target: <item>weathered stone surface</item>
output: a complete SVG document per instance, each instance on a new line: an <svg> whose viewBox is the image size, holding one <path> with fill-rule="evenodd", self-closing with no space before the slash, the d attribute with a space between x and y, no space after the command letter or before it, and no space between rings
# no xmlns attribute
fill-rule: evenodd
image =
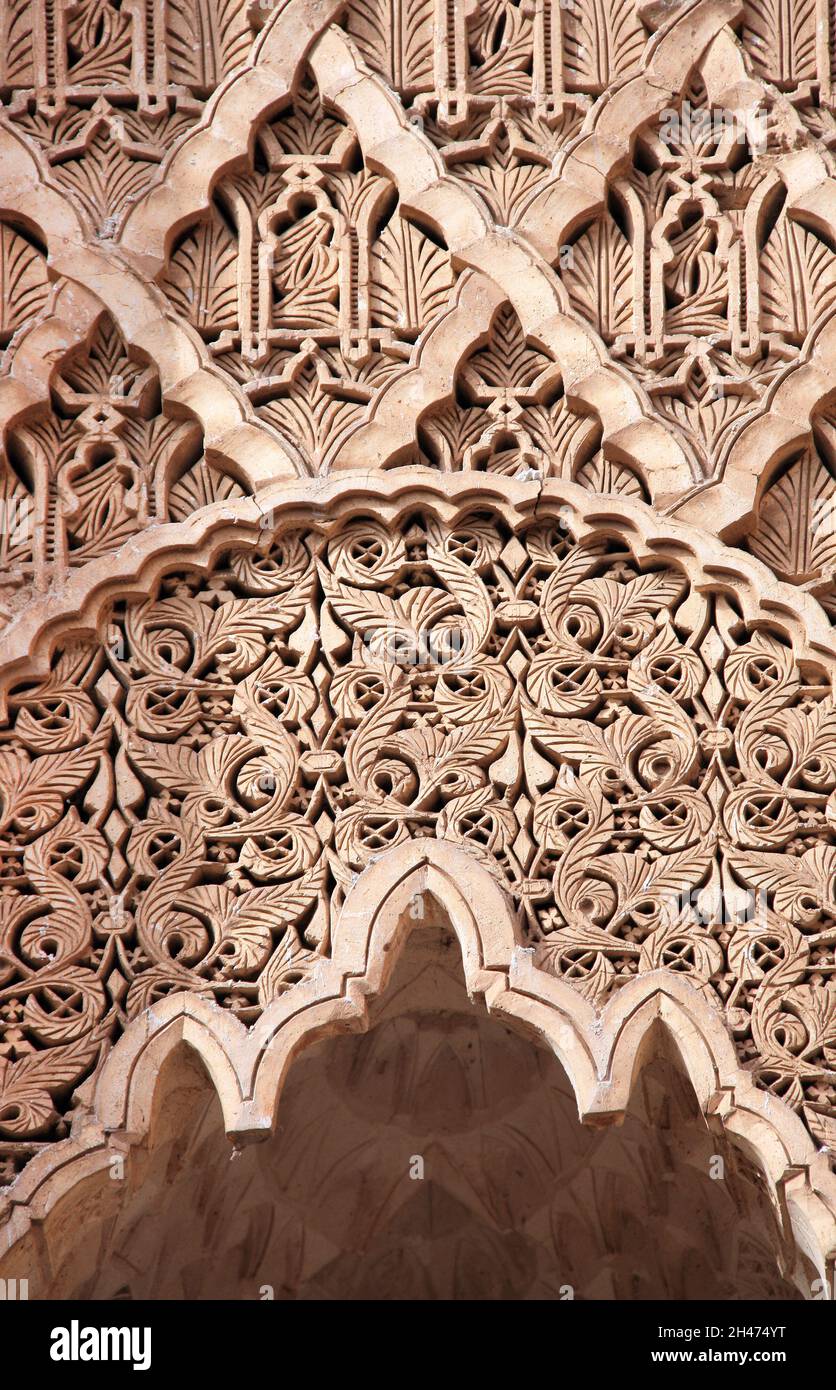
<svg viewBox="0 0 836 1390"><path fill-rule="evenodd" d="M176 1141L177 1107L155 1119L157 1081L194 1049L215 1086L226 1131L240 1142L272 1135L278 1105L304 1113L289 1063L315 1071L321 1036L398 1016L384 989L426 912L460 952L467 991L496 1018L554 1051L588 1125L624 1117L639 1070L667 1038L716 1134L765 1176L776 1215L752 1296L831 1281L836 1253L836 647L829 616L836 608L836 198L833 25L825 1L781 8L755 0L596 0L422 4L178 0L62 5L8 1L0 15L0 715L0 1160L10 1184L0 1210L0 1243L56 1296L71 1276L45 1274L27 1234L37 1220L59 1250L88 1195L105 1212L100 1176L116 1154L129 1165L112 1259L153 1190L154 1154ZM321 1296L373 1288L335 1228L286 1285ZM529 1292L550 1288L552 1252L523 1221L505 1257ZM420 1258L402 1277L433 1297L474 1292L445 1273L458 1256L441 1241L437 1279ZM660 1266L647 1276L659 1297L697 1296ZM732 1193L743 1230L755 1210L747 1169ZM637 1141L652 1148L660 1110L646 1106ZM171 1270L172 1290L209 1295L211 1286ZM680 1086L659 1056L651 1087ZM424 998L428 1037L450 1032ZM207 1153L223 1143L215 1119L205 1121ZM627 1266L605 1292L629 1297ZM706 1223L726 1220L706 1190Z"/></svg>

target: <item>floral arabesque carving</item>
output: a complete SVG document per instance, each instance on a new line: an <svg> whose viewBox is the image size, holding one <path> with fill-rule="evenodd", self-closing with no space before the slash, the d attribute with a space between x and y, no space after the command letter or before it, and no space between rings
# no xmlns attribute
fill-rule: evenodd
<svg viewBox="0 0 836 1390"><path fill-rule="evenodd" d="M432 101L447 131L458 132L476 111L494 108L503 98L530 107L547 119L559 118L567 93L582 94L581 102L637 72L648 34L633 0L588 0L568 6L556 0L538 0L533 4L502 0L471 6L456 0L442 8L420 1L399 8L387 0L372 0L371 4L350 3L344 23L367 63L405 97L419 98L422 105Z"/></svg>
<svg viewBox="0 0 836 1390"><path fill-rule="evenodd" d="M254 166L248 175L221 181L209 219L188 230L175 247L162 285L174 305L208 342L218 366L242 385L260 417L290 438L315 472L323 469L346 429L356 422L378 390L403 368L422 329L445 309L454 280L448 252L399 215L396 191L389 181L366 169L355 135L343 121L324 110L310 74L300 83L292 108L258 131Z"/></svg>
<svg viewBox="0 0 836 1390"><path fill-rule="evenodd" d="M809 331L832 310L836 296L836 257L826 238L787 214L785 186L775 171L776 152L768 104L746 114L730 112L711 103L698 76L679 100L640 133L631 171L613 182L611 208L581 233L564 256L563 278L577 310L596 325L614 353L647 389L659 414L669 422L690 454L697 479L715 478L743 423L761 407L768 387L797 355Z"/></svg>
<svg viewBox="0 0 836 1390"><path fill-rule="evenodd" d="M593 0L569 6L550 0L529 4L503 0L472 6L458 2L442 7L424 3L396 7L388 0L350 4L343 23L366 63L397 91L411 116L437 147L453 177L479 190L499 224L513 225L529 197L552 180L554 163L578 135L592 102L611 86L637 74L649 34L632 0Z"/></svg>
<svg viewBox="0 0 836 1390"><path fill-rule="evenodd" d="M511 896L536 960L599 1005L638 972L680 971L723 1012L745 1069L799 1112L820 1144L833 1144L836 900L833 896L836 708L829 675L765 622L747 627L719 586L693 579L673 558L639 566L626 543L606 531L575 543L560 509L545 502L534 518L483 503L445 514L417 503L394 525L357 508L333 524L292 522L222 556L208 574L184 567L167 574L151 597L116 604L103 641L59 651L48 679L14 687L4 745L3 866L3 1134L22 1143L59 1133L67 1096L133 1016L171 991L195 991L249 1021L328 958L332 918L357 873L409 838L441 838L466 848Z"/></svg>
<svg viewBox="0 0 836 1390"><path fill-rule="evenodd" d="M243 0L144 0L128 5L105 0L34 0L8 0L0 17L0 94L4 95L7 118L43 152L52 176L100 235L112 235L128 207L158 179L161 162L173 143L188 132L201 116L205 102L226 75L246 60L256 32L250 20L259 14Z"/></svg>
<svg viewBox="0 0 836 1390"><path fill-rule="evenodd" d="M91 329L90 342L67 355L52 380L52 408L39 419L17 422L8 432L0 476L5 523L0 534L0 594L8 617L32 594L60 580L68 570L111 551L154 522L181 519L208 502L243 493L234 479L213 473L202 460L202 436L197 424L165 418L161 411L156 369L131 358L110 316L103 312Z"/></svg>
<svg viewBox="0 0 836 1390"><path fill-rule="evenodd" d="M582 483L592 491L644 496L641 481L627 465L603 456L600 425L595 416L574 410L567 401L557 364L525 339L518 318L508 304L501 306L492 320L488 342L465 357L456 374L453 399L424 413L418 421L419 463L447 472L462 469L481 469L510 476L563 476Z"/></svg>

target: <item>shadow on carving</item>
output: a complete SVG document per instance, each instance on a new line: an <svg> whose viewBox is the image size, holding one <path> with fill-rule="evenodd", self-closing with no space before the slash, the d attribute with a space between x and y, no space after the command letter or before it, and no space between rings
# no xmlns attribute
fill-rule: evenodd
<svg viewBox="0 0 836 1390"><path fill-rule="evenodd" d="M270 1139L237 1152L229 1147L212 1085L190 1047L176 1047L160 1070L148 1139L69 1191L40 1228L0 1263L5 1278L24 1263L38 1298L260 1298L394 1298L783 1298L800 1296L779 1265L788 1258L761 1178L727 1141L708 1131L690 1087L661 1033L649 1033L634 1094L622 1126L579 1125L573 1092L552 1054L467 1000L458 945L437 902L428 895L385 991L370 1007L368 1033L314 1042L293 1063L280 1104L277 1131Z"/></svg>

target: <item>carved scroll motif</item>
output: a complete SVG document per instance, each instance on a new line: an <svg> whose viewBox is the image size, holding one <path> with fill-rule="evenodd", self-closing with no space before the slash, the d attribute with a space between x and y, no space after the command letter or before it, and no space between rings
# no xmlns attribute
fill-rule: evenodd
<svg viewBox="0 0 836 1390"><path fill-rule="evenodd" d="M354 874L404 839L426 836L453 840L487 867L512 897L538 961L599 1005L638 971L680 970L723 1011L744 1067L802 1114L818 1143L834 1144L836 1029L833 984L835 931L836 705L828 673L803 661L766 624L747 629L729 601L670 560L641 568L623 541L574 541L558 511L545 505L531 521L479 505L450 523L419 507L394 527L361 511L328 528L296 526L224 555L207 575L181 568L165 577L153 598L117 604L101 643L61 650L46 681L18 685L10 697L3 780L2 1133L21 1142L61 1133L66 1097L132 1017L171 990L196 990L249 1022L329 953L331 921Z"/></svg>

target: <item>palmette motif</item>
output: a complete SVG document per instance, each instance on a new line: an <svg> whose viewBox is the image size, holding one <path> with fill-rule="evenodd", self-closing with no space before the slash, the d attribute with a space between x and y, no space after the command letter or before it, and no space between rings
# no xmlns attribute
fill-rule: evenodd
<svg viewBox="0 0 836 1390"><path fill-rule="evenodd" d="M0 93L5 94L9 121L43 154L51 175L82 211L94 232L111 237L129 206L159 179L160 164L173 143L195 126L206 101L227 74L245 62L255 36L259 13L241 0L144 0L129 5L107 0L5 0L0 10Z"/></svg>
<svg viewBox="0 0 836 1390"><path fill-rule="evenodd" d="M110 316L103 313L91 327L90 343L69 354L52 379L53 408L44 419L14 424L7 434L6 456L0 463L0 621L23 608L34 590L43 590L94 558L112 551L153 522L180 519L208 502L243 494L240 484L207 468L202 460L202 434L194 422L165 418L160 407L159 378L153 366L132 360Z"/></svg>
<svg viewBox="0 0 836 1390"><path fill-rule="evenodd" d="M305 73L289 110L257 131L252 167L245 175L221 180L209 215L178 238L161 285L175 308L207 342L216 365L242 387L261 419L278 430L300 457L300 472L327 472L340 439L362 417L380 389L402 371L418 335L446 309L455 280L448 253L400 215L394 186L368 169L351 127L324 108L311 73Z"/></svg>
<svg viewBox="0 0 836 1390"><path fill-rule="evenodd" d="M637 971L681 970L724 1011L745 1068L802 1114L818 1143L832 1144L836 1097L836 892L836 703L829 680L764 625L747 631L730 600L693 583L673 561L641 570L625 544L601 538L576 543L554 506L524 525L485 503L451 523L419 510L394 527L359 511L338 526L267 530L261 546L230 550L207 575L183 568L166 575L154 597L115 605L103 644L66 646L46 680L13 689L2 753L2 1134L24 1142L62 1133L66 1097L133 1017L171 990L196 990L249 1021L328 957L331 921L355 875L401 841L425 835L454 841L480 860L512 896L536 960L599 1004Z"/></svg>
<svg viewBox="0 0 836 1390"><path fill-rule="evenodd" d="M825 341L836 299L836 264L823 190L834 175L833 6L826 0L745 0L737 12L689 0L494 0L481 4L382 0L316 9L306 49L284 4L218 0L41 0L0 4L0 127L15 157L34 158L41 183L73 209L86 245L130 260L144 289L154 280L154 349L172 321L183 331L161 390L176 388L146 446L155 468L117 458L114 479L74 460L75 488L48 477L54 495L41 505L44 439L63 457L63 402L48 399L62 356L50 336L42 391L26 405L26 439L11 438L0 503L11 512L32 500L37 520L56 532L27 555L15 527L2 530L7 564L42 576L64 550L87 556L91 531L110 550L149 520L183 518L210 502L252 489L238 458L219 447L212 467L195 451L187 478L168 507L169 476L179 485L180 389L196 333L208 376L185 410L226 384L194 428L239 409L286 452L284 471L307 475L357 466L525 469L577 479L596 491L642 494L664 508L688 508L694 491L728 489L716 523L790 581L812 585L832 608L832 383L804 384L810 361L832 357ZM0 223L0 344L10 373L31 329L49 321L53 221L28 204ZM531 300L545 309L550 294L588 333L578 369L568 319L563 354L539 341L513 295L532 276ZM681 456L673 484L657 458L661 435L648 432L636 453L620 437L619 424L641 416L661 427ZM486 344L509 358L505 399L478 399L473 370ZM268 80L282 57L260 41L286 20L301 49L285 88ZM390 165L375 145L385 100L414 145ZM174 189L196 167L207 175L181 215L156 199L170 172ZM464 193L485 217L486 248L471 262L463 243ZM439 182L425 207L411 177L434 161ZM747 432L774 423L780 443L747 448ZM157 473L142 480L161 505L137 501L136 470ZM130 230L159 216L158 247ZM532 392L526 359L541 353L544 376ZM331 71L337 34L352 78ZM374 85L355 111L349 94L366 81ZM508 303L488 293L495 267ZM500 274L508 248L525 256ZM625 391L607 417L601 402ZM493 416L476 430L475 406Z"/></svg>

